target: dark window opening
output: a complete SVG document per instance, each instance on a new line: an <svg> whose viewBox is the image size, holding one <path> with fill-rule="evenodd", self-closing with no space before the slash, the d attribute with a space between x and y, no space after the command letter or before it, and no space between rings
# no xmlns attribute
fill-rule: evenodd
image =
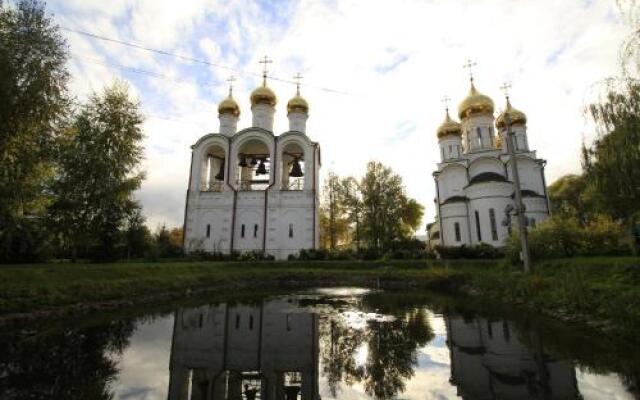
<svg viewBox="0 0 640 400"><path fill-rule="evenodd" d="M236 314L235 328L236 330L239 329L240 323L240 315L238 314Z"/></svg>
<svg viewBox="0 0 640 400"><path fill-rule="evenodd" d="M460 226L458 222L457 221L454 225L455 235L455 239L458 243L459 242L461 241L461 237Z"/></svg>
<svg viewBox="0 0 640 400"><path fill-rule="evenodd" d="M246 225L242 224L241 229L241 237L244 238L245 236L245 226Z"/></svg>
<svg viewBox="0 0 640 400"><path fill-rule="evenodd" d="M487 328L489 337L492 338L493 336L492 328L492 324L490 320L487 320Z"/></svg>
<svg viewBox="0 0 640 400"><path fill-rule="evenodd" d="M249 329L252 330L253 328L253 316L250 316L249 321Z"/></svg>
<svg viewBox="0 0 640 400"><path fill-rule="evenodd" d="M490 220L492 239L493 241L497 241L498 239L497 227L495 214L495 210L493 208L489 210L489 214Z"/></svg>
<svg viewBox="0 0 640 400"><path fill-rule="evenodd" d="M253 237L256 238L257 238L258 230L258 226L256 223L254 226L254 230Z"/></svg>
<svg viewBox="0 0 640 400"><path fill-rule="evenodd" d="M479 213L476 209L475 213L476 229L477 233L477 237L478 241L482 241L481 229L480 224L480 220Z"/></svg>
<svg viewBox="0 0 640 400"><path fill-rule="evenodd" d="M508 342L510 341L510 331L509 326L507 321L503 321L503 332L505 340Z"/></svg>
<svg viewBox="0 0 640 400"><path fill-rule="evenodd" d="M206 229L206 237L209 238L210 236L210 224L207 224Z"/></svg>
<svg viewBox="0 0 640 400"><path fill-rule="evenodd" d="M199 328L202 328L203 322L203 316L201 313L199 316Z"/></svg>
<svg viewBox="0 0 640 400"><path fill-rule="evenodd" d="M293 238L293 224L289 224L289 238Z"/></svg>

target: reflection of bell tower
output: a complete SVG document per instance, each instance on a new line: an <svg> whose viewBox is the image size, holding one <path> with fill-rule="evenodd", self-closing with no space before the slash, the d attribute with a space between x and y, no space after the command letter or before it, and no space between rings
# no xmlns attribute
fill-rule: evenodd
<svg viewBox="0 0 640 400"><path fill-rule="evenodd" d="M319 400L318 315L291 309L291 303L277 300L262 303L258 306L240 305L219 305L177 310L175 318L170 368L169 400L215 399L220 400L250 399Z"/></svg>

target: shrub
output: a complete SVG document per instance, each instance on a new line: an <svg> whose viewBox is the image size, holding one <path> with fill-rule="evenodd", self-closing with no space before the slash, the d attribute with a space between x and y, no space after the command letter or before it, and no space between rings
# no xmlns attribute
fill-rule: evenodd
<svg viewBox="0 0 640 400"><path fill-rule="evenodd" d="M557 258L572 257L578 255L627 255L632 253L630 236L625 232L624 228L609 217L600 215L595 217L584 226L580 225L575 217L562 215L554 215L529 230L529 244L532 261L548 258ZM509 238L505 247L507 258L513 262L519 262L521 247L519 233L515 230Z"/></svg>
<svg viewBox="0 0 640 400"><path fill-rule="evenodd" d="M444 259L496 259L504 257L504 251L500 248L495 247L484 243L478 245L470 246L463 245L454 247L442 246L435 246L435 253Z"/></svg>

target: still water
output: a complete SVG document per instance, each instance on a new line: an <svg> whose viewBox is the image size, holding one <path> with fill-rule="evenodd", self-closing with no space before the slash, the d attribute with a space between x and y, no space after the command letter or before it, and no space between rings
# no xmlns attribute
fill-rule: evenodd
<svg viewBox="0 0 640 400"><path fill-rule="evenodd" d="M179 400L232 399L236 400L353 399L631 399L638 395L638 352L608 339L581 332L571 327L532 320L528 317L494 309L456 305L453 300L424 294L377 292L354 288L308 290L292 295L238 296L220 301L204 300L135 316L116 316L90 321L69 321L56 325L0 334L0 399L160 399Z"/></svg>

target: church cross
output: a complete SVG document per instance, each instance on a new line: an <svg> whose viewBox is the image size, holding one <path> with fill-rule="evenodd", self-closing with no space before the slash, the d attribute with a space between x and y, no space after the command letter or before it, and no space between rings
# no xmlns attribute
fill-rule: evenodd
<svg viewBox="0 0 640 400"><path fill-rule="evenodd" d="M297 95L300 95L300 90L301 80L303 77L299 72L292 78L296 81Z"/></svg>
<svg viewBox="0 0 640 400"><path fill-rule="evenodd" d="M233 82L237 79L232 75L226 80L229 84L229 95L231 98L233 87Z"/></svg>
<svg viewBox="0 0 640 400"><path fill-rule="evenodd" d="M266 85L266 81L268 70L268 64L272 63L274 61L267 58L266 54L263 59L259 61L259 63L264 64L263 67L263 84Z"/></svg>
<svg viewBox="0 0 640 400"><path fill-rule="evenodd" d="M473 70L472 70L477 64L476 62L471 60L472 59L467 59L463 67L464 68L468 69L470 77L470 79L473 83Z"/></svg>
<svg viewBox="0 0 640 400"><path fill-rule="evenodd" d="M448 114L448 104L451 99L446 95L445 94L441 100L441 101L445 106L445 108Z"/></svg>
<svg viewBox="0 0 640 400"><path fill-rule="evenodd" d="M503 92L506 98L509 99L509 91L512 87L512 84L508 81L504 83L503 84L500 88Z"/></svg>

